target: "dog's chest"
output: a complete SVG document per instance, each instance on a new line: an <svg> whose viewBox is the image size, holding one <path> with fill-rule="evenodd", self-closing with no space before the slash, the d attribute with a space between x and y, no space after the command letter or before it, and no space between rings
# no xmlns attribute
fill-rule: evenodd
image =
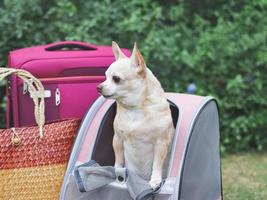
<svg viewBox="0 0 267 200"><path fill-rule="evenodd" d="M142 130L143 125L144 127L145 117L145 113L142 111L135 111L129 110L127 111L118 113L116 116L115 121L115 125L116 133L121 137L124 139L129 139L129 137L131 137L138 136L140 132L144 132Z"/></svg>
<svg viewBox="0 0 267 200"><path fill-rule="evenodd" d="M152 111L148 109L144 110L139 109L141 110L125 110L122 112L117 112L114 123L114 126L116 134L123 140L130 140L133 142L140 142L147 143L145 142L153 143L155 139L159 138L159 134L161 134L168 124L164 123L166 122L165 117L161 112Z"/></svg>

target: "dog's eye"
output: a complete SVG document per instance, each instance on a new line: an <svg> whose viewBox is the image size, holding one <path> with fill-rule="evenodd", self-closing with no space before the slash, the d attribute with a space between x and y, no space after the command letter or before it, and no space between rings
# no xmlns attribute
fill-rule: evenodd
<svg viewBox="0 0 267 200"><path fill-rule="evenodd" d="M112 78L115 83L119 83L121 79L120 78L119 76L113 76Z"/></svg>

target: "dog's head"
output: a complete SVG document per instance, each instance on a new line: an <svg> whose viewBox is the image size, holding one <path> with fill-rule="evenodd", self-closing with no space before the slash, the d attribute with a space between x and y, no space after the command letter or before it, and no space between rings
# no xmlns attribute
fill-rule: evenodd
<svg viewBox="0 0 267 200"><path fill-rule="evenodd" d="M131 57L129 58L122 52L120 48L116 42L112 42L112 48L114 55L116 59L110 66L106 72L106 80L97 87L98 90L104 97L113 99L126 101L130 99L137 99L134 97L140 96L143 91L144 91L146 83L146 76L147 70L145 62L135 42Z"/></svg>

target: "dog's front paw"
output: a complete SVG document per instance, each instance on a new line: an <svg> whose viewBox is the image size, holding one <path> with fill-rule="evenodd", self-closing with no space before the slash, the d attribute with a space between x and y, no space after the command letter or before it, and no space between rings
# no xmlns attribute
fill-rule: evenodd
<svg viewBox="0 0 267 200"><path fill-rule="evenodd" d="M159 187L162 180L159 178L155 179L151 179L149 183L150 187L155 190L156 189Z"/></svg>

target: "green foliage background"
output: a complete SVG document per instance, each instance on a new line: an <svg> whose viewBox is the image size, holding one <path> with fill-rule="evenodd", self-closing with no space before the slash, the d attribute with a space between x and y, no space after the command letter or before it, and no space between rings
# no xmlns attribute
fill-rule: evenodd
<svg viewBox="0 0 267 200"><path fill-rule="evenodd" d="M6 0L0 2L0 61L2 66L6 64L8 51L19 48L62 40L80 40L98 44L105 44L110 45L112 40L116 41L123 47L132 48L134 41L137 41L149 67L153 70L162 83L166 91L185 92L189 83L193 82L198 86L197 95L213 95L218 101L220 108L222 139L222 151L263 150L267 148L267 81L266 77L267 71L267 48L266 44L267 34L267 0L182 0L178 1L172 0L106 0L102 1L84 0ZM1 92L1 124L4 125L4 92L2 87Z"/></svg>

